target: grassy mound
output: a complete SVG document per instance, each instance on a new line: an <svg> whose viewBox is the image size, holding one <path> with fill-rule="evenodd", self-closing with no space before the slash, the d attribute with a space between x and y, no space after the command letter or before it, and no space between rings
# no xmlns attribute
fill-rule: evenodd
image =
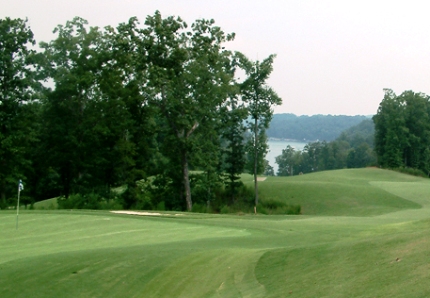
<svg viewBox="0 0 430 298"><path fill-rule="evenodd" d="M278 195L277 199L292 203L299 199L303 208L325 215L279 216L247 215L243 216L163 212L158 216L143 216L116 214L105 211L23 211L19 218L19 230L15 229L15 212L0 211L0 297L274 297L430 297L430 290L427 285L430 274L428 260L430 243L430 181L424 179L376 169L364 169L327 172L288 178L270 177L260 184L262 195L267 196L267 190ZM354 199L360 208L348 207ZM300 191L306 196L299 196L299 185L306 185ZM278 192L289 190L284 196ZM297 190L292 198L291 189ZM362 199L359 194L370 196ZM315 192L311 195L312 186Z"/></svg>
<svg viewBox="0 0 430 298"><path fill-rule="evenodd" d="M309 215L366 216L382 214L410 208L422 208L417 203L398 196L380 188L375 182L381 182L385 181L396 182L414 182L421 181L423 179L391 171L382 170L373 168L366 169L356 169L319 172L305 175L289 177L269 177L263 182L259 184L262 200L267 199L283 201L291 205L300 205L302 214Z"/></svg>

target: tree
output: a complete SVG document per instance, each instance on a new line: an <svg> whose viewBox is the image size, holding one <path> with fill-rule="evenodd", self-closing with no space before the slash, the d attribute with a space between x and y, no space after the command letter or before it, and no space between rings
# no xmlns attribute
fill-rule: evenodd
<svg viewBox="0 0 430 298"><path fill-rule="evenodd" d="M244 170L246 162L246 156L244 140L245 138L245 130L244 121L247 115L247 112L244 106L237 107L235 101L231 100L231 110L227 110L224 119L224 131L222 136L227 143L224 150L225 160L225 170L227 177L227 183L232 199L233 204L234 202L237 188L242 184L240 180L240 175Z"/></svg>
<svg viewBox="0 0 430 298"><path fill-rule="evenodd" d="M404 111L405 125L408 129L408 145L405 149L405 166L424 170L423 162L426 149L429 148L430 142L430 129L429 108L430 106L429 101L429 97L421 93L416 93L412 91L404 91L399 97L405 102Z"/></svg>
<svg viewBox="0 0 430 298"><path fill-rule="evenodd" d="M17 181L25 178L24 174L24 168L28 169L31 163L28 157L28 148L31 148L31 143L35 140L34 129L34 124L31 120L34 110L31 106L31 103L35 98L40 85L37 80L36 73L37 66L34 59L35 51L28 48L35 44L32 31L27 25L27 20L6 18L0 20L0 169L0 208L4 207L6 203L6 197L9 184L11 190L15 191Z"/></svg>
<svg viewBox="0 0 430 298"><path fill-rule="evenodd" d="M277 175L280 176L284 176L293 175L294 168L295 164L294 159L297 152L296 152L294 148L289 145L288 144L287 148L283 149L281 155L276 157L276 162L278 165L278 170Z"/></svg>
<svg viewBox="0 0 430 298"><path fill-rule="evenodd" d="M379 164L384 167L392 168L405 167L409 167L428 172L428 149L430 145L430 129L429 118L430 104L429 97L424 94L411 91L405 91L400 95L396 95L391 89L384 89L385 94L376 114L373 118L375 125L375 150Z"/></svg>
<svg viewBox="0 0 430 298"><path fill-rule="evenodd" d="M196 154L196 148L195 135L210 128L212 119L216 119L220 108L228 97L228 87L232 79L229 69L229 60L230 52L222 50L222 43L233 39L234 35L227 35L218 27L214 25L214 20L198 20L191 25L191 30L187 30L187 24L179 18L170 17L163 19L160 13L156 12L153 16L148 16L145 22L146 27L143 31L145 38L145 50L147 54L149 66L149 77L148 86L151 90L151 104L157 107L164 119L164 131L166 135L164 152L171 162L181 165L183 188L187 210L192 210L192 203L189 173L190 153Z"/></svg>
<svg viewBox="0 0 430 298"><path fill-rule="evenodd" d="M319 168L320 161L322 145L321 142L312 142L307 144L304 148L302 155L302 159L303 173L309 173L321 170Z"/></svg>
<svg viewBox="0 0 430 298"><path fill-rule="evenodd" d="M372 158L372 151L368 144L364 142L356 148L352 148L349 152L347 158L347 167L350 168L360 168L368 166L370 162L371 164Z"/></svg>
<svg viewBox="0 0 430 298"><path fill-rule="evenodd" d="M122 57L118 53L112 31L104 32L96 27L87 27L87 21L77 17L67 22L65 26L59 25L54 32L58 34L57 38L49 43L41 43L45 59L45 71L55 84L55 88L48 91L44 109L44 123L43 140L47 163L59 176L62 188L60 193L67 198L72 193L99 192L108 193L111 186L126 180L122 176L133 162L132 158L135 148L128 130L132 126L128 107L124 100L134 93L125 91L127 82L124 75L128 74L125 64L120 63Z"/></svg>
<svg viewBox="0 0 430 298"><path fill-rule="evenodd" d="M407 142L406 135L407 134L404 117L404 113L402 111L402 107L403 103L401 103L394 92L389 89L384 89L385 93L384 98L380 104L377 114L373 118L375 125L375 151L377 155L379 163L384 167L395 168L399 167L402 163L403 148L404 148Z"/></svg>
<svg viewBox="0 0 430 298"><path fill-rule="evenodd" d="M253 168L255 195L255 205L258 205L258 188L257 175L263 171L263 167L264 157L267 151L267 148L265 131L268 127L272 118L273 113L272 106L282 104L281 99L272 88L267 85L267 81L273 70L273 62L276 55L271 55L262 61L253 62L240 53L235 53L239 62L239 66L245 71L247 78L241 83L241 90L242 100L248 104L249 116L253 121L249 123L248 127L252 134L250 142L250 146L253 157Z"/></svg>

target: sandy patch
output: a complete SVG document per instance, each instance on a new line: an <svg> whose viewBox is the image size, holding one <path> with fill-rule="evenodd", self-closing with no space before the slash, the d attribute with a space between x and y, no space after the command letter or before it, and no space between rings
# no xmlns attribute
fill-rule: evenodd
<svg viewBox="0 0 430 298"><path fill-rule="evenodd" d="M172 216L170 215L179 216L183 215L181 214L164 214L153 212L149 212L133 211L129 211L126 210L122 211L110 211L111 213L122 214L132 215L145 216Z"/></svg>
<svg viewBox="0 0 430 298"><path fill-rule="evenodd" d="M268 177L257 177L257 181L265 181L267 178Z"/></svg>

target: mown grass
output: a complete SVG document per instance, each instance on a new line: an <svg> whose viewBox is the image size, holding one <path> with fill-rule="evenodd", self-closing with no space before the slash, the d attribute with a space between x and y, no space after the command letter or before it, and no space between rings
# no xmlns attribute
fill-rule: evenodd
<svg viewBox="0 0 430 298"><path fill-rule="evenodd" d="M302 210L302 214L312 215L361 216L365 216L378 215L399 210L413 208L422 208L419 204L402 198L386 191L377 186L370 184L370 181L412 182L417 181L421 181L421 178L406 175L390 171L385 171L372 168L366 169L357 169L320 172L300 176L286 177L268 177L266 181L259 186L263 201L266 197L274 200L278 200L286 202L293 205L300 205Z"/></svg>
<svg viewBox="0 0 430 298"><path fill-rule="evenodd" d="M262 197L293 202L300 201L309 216L219 215L169 212L167 216L143 217L114 214L106 211L24 211L20 214L19 229L15 231L15 214L10 211L0 212L0 297L430 297L428 282L430 275L430 181L379 169L346 170L283 178L270 177L259 184ZM355 207L350 204L350 200L355 200Z"/></svg>

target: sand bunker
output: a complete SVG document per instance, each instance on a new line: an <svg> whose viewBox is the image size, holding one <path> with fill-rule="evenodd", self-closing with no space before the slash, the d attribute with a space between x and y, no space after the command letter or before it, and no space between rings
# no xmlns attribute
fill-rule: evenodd
<svg viewBox="0 0 430 298"><path fill-rule="evenodd" d="M126 210L122 211L110 211L110 212L118 214L136 215L141 216L172 216L172 215L176 216L180 216L183 214L164 214L153 212L149 212L133 211L129 211Z"/></svg>

